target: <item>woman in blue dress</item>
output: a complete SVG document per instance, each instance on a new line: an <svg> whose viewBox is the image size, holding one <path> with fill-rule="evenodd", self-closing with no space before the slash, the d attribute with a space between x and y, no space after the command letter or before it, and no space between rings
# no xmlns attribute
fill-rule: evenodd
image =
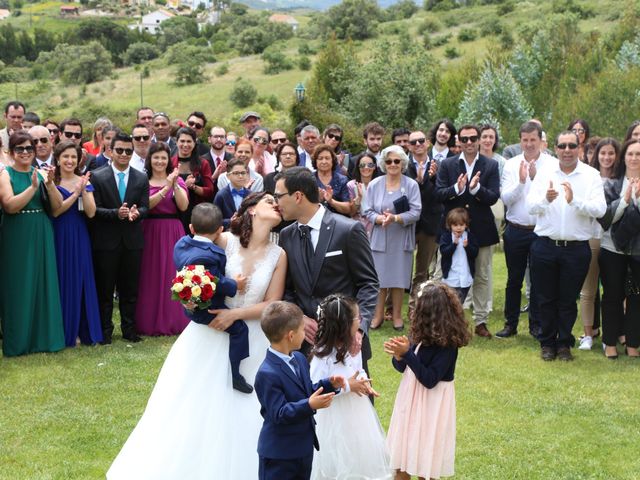
<svg viewBox="0 0 640 480"><path fill-rule="evenodd" d="M55 173L55 181L63 199L62 205L52 210L58 271L65 340L66 346L75 346L79 339L82 344L91 345L102 341L102 334L92 259L91 245L86 223L85 216L91 218L95 215L96 207L93 195L93 188L89 182L90 172L81 177L78 162L82 154L81 148L72 142L66 141L57 145L54 151Z"/></svg>

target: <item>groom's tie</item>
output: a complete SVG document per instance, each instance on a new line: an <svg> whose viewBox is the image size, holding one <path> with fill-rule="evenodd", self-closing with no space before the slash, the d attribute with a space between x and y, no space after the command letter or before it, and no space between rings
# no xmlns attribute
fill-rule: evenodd
<svg viewBox="0 0 640 480"><path fill-rule="evenodd" d="M301 239L301 243L303 259L309 277L311 277L311 266L314 254L314 251L311 238L311 228L307 225L299 225L298 227Z"/></svg>

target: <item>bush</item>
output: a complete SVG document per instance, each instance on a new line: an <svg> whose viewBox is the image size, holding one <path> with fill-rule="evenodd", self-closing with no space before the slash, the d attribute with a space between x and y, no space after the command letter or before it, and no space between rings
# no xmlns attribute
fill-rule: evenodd
<svg viewBox="0 0 640 480"><path fill-rule="evenodd" d="M378 23L381 17L381 12L376 0L344 0L339 4L328 9L326 13L318 17L318 25L322 34L327 38L333 35L340 39L345 39L350 38L354 40L362 40L376 36Z"/></svg>
<svg viewBox="0 0 640 480"><path fill-rule="evenodd" d="M475 29L469 28L464 28L459 31L459 32L457 37L459 41L464 42L474 41L477 37L477 32Z"/></svg>
<svg viewBox="0 0 640 480"><path fill-rule="evenodd" d="M481 24L480 29L480 35L483 37L494 35L495 36L499 35L503 32L504 28L503 24L497 17L492 17L487 19Z"/></svg>
<svg viewBox="0 0 640 480"><path fill-rule="evenodd" d="M293 62L289 59L286 56L282 51L279 51L272 47L270 47L262 53L262 58L265 62L264 73L271 75L284 71L293 69Z"/></svg>
<svg viewBox="0 0 640 480"><path fill-rule="evenodd" d="M433 37L431 42L433 47L439 47L447 44L452 37L452 34L448 33L450 34L441 35Z"/></svg>
<svg viewBox="0 0 640 480"><path fill-rule="evenodd" d="M401 20L410 18L418 11L418 7L413 0L401 0L396 3L388 7L385 11L385 15L388 20Z"/></svg>
<svg viewBox="0 0 640 480"><path fill-rule="evenodd" d="M504 3L499 5L497 9L497 11L498 15L503 16L508 14L514 11L515 9L515 4L516 3L511 0L509 0Z"/></svg>
<svg viewBox="0 0 640 480"><path fill-rule="evenodd" d="M431 37L428 33L425 33L423 36L423 47L428 50L429 50L434 47L433 46L433 45Z"/></svg>
<svg viewBox="0 0 640 480"><path fill-rule="evenodd" d="M190 85L204 82L207 78L204 74L204 70L202 64L192 57L185 57L182 62L178 64L175 76L175 85Z"/></svg>
<svg viewBox="0 0 640 480"><path fill-rule="evenodd" d="M455 15L448 15L443 19L444 25L450 28L453 27L458 26L460 22L458 17Z"/></svg>
<svg viewBox="0 0 640 480"><path fill-rule="evenodd" d="M305 43L300 44L298 48L298 53L301 55L312 55L316 53L315 49L314 49L310 46L308 42L303 42Z"/></svg>
<svg viewBox="0 0 640 480"><path fill-rule="evenodd" d="M426 18L418 27L418 33L422 34L429 33L434 33L438 32L442 29L442 25L437 19L433 18Z"/></svg>
<svg viewBox="0 0 640 480"><path fill-rule="evenodd" d="M460 53L459 52L455 46L452 46L445 49L445 57L449 59L454 59L460 57Z"/></svg>
<svg viewBox="0 0 640 480"><path fill-rule="evenodd" d="M60 78L65 84L73 84L92 83L105 78L104 72L110 72L114 69L109 52L96 40L83 45L58 44L52 52L41 52L36 61L47 75ZM101 68L95 68L99 64Z"/></svg>
<svg viewBox="0 0 640 480"><path fill-rule="evenodd" d="M157 47L151 44L144 42L137 42L130 45L123 55L123 62L127 65L141 64L149 60L156 59L159 55L159 51Z"/></svg>
<svg viewBox="0 0 640 480"><path fill-rule="evenodd" d="M305 56L301 56L298 60L298 68L303 71L308 71L311 69L312 63L309 57Z"/></svg>
<svg viewBox="0 0 640 480"><path fill-rule="evenodd" d="M270 106L272 110L276 111L281 110L284 108L283 104L275 94L272 94L266 97L262 97L262 96L257 99L257 103L266 104Z"/></svg>
<svg viewBox="0 0 640 480"><path fill-rule="evenodd" d="M239 78L235 82L229 97L233 104L240 108L246 108L255 102L258 94L256 89L250 81Z"/></svg>
<svg viewBox="0 0 640 480"><path fill-rule="evenodd" d="M225 62L221 64L215 69L215 74L218 76L224 76L229 71L229 67L228 63Z"/></svg>
<svg viewBox="0 0 640 480"><path fill-rule="evenodd" d="M184 59L189 58L193 59L201 63L214 63L216 59L211 48L207 47L191 45L185 42L181 42L170 47L165 56L168 65L184 63Z"/></svg>

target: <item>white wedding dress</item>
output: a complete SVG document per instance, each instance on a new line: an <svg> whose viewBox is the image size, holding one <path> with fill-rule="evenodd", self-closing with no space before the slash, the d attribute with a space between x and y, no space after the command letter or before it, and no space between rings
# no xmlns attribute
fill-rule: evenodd
<svg viewBox="0 0 640 480"><path fill-rule="evenodd" d="M259 403L255 394L244 394L232 389L232 380L228 356L229 334L191 322L175 342L166 359L142 417L107 473L107 480L209 480L213 479L246 480L256 479L258 475L257 439L262 425ZM271 243L264 259L255 264L253 273L249 277L246 293L225 300L227 307L233 308L257 304L263 300L281 253L281 248ZM259 320L248 320L250 357L241 362L241 372L249 383L253 384L257 370L264 359L269 344L261 329ZM226 250L227 257L226 276L232 277L242 272L242 258L239 253L239 238L229 235Z"/></svg>

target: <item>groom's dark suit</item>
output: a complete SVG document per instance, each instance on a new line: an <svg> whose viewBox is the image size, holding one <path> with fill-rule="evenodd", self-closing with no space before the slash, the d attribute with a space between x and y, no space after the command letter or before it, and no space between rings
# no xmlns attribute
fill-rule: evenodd
<svg viewBox="0 0 640 480"><path fill-rule="evenodd" d="M360 328L364 332L362 349L363 365L372 356L368 335L369 326L376 306L379 284L368 239L364 228L361 223L326 210L323 217L315 252L310 259L304 249L298 222L292 224L283 229L280 235L280 245L287 253L288 264L285 299L300 306L306 316L317 319L317 306L323 298L333 293L340 293L355 298L359 306L361 318Z"/></svg>
<svg viewBox="0 0 640 480"><path fill-rule="evenodd" d="M99 300L104 341L110 343L113 330L112 316L114 287L118 287L122 332L124 337L132 337L136 335L135 326L135 315L140 265L144 240L141 221L148 213L149 197L149 183L146 175L130 167L124 200L129 207L137 205L140 215L134 222L118 218L118 210L123 203L120 199L113 169L109 164L92 172L91 178L97 210L91 226L92 242L97 291Z"/></svg>

